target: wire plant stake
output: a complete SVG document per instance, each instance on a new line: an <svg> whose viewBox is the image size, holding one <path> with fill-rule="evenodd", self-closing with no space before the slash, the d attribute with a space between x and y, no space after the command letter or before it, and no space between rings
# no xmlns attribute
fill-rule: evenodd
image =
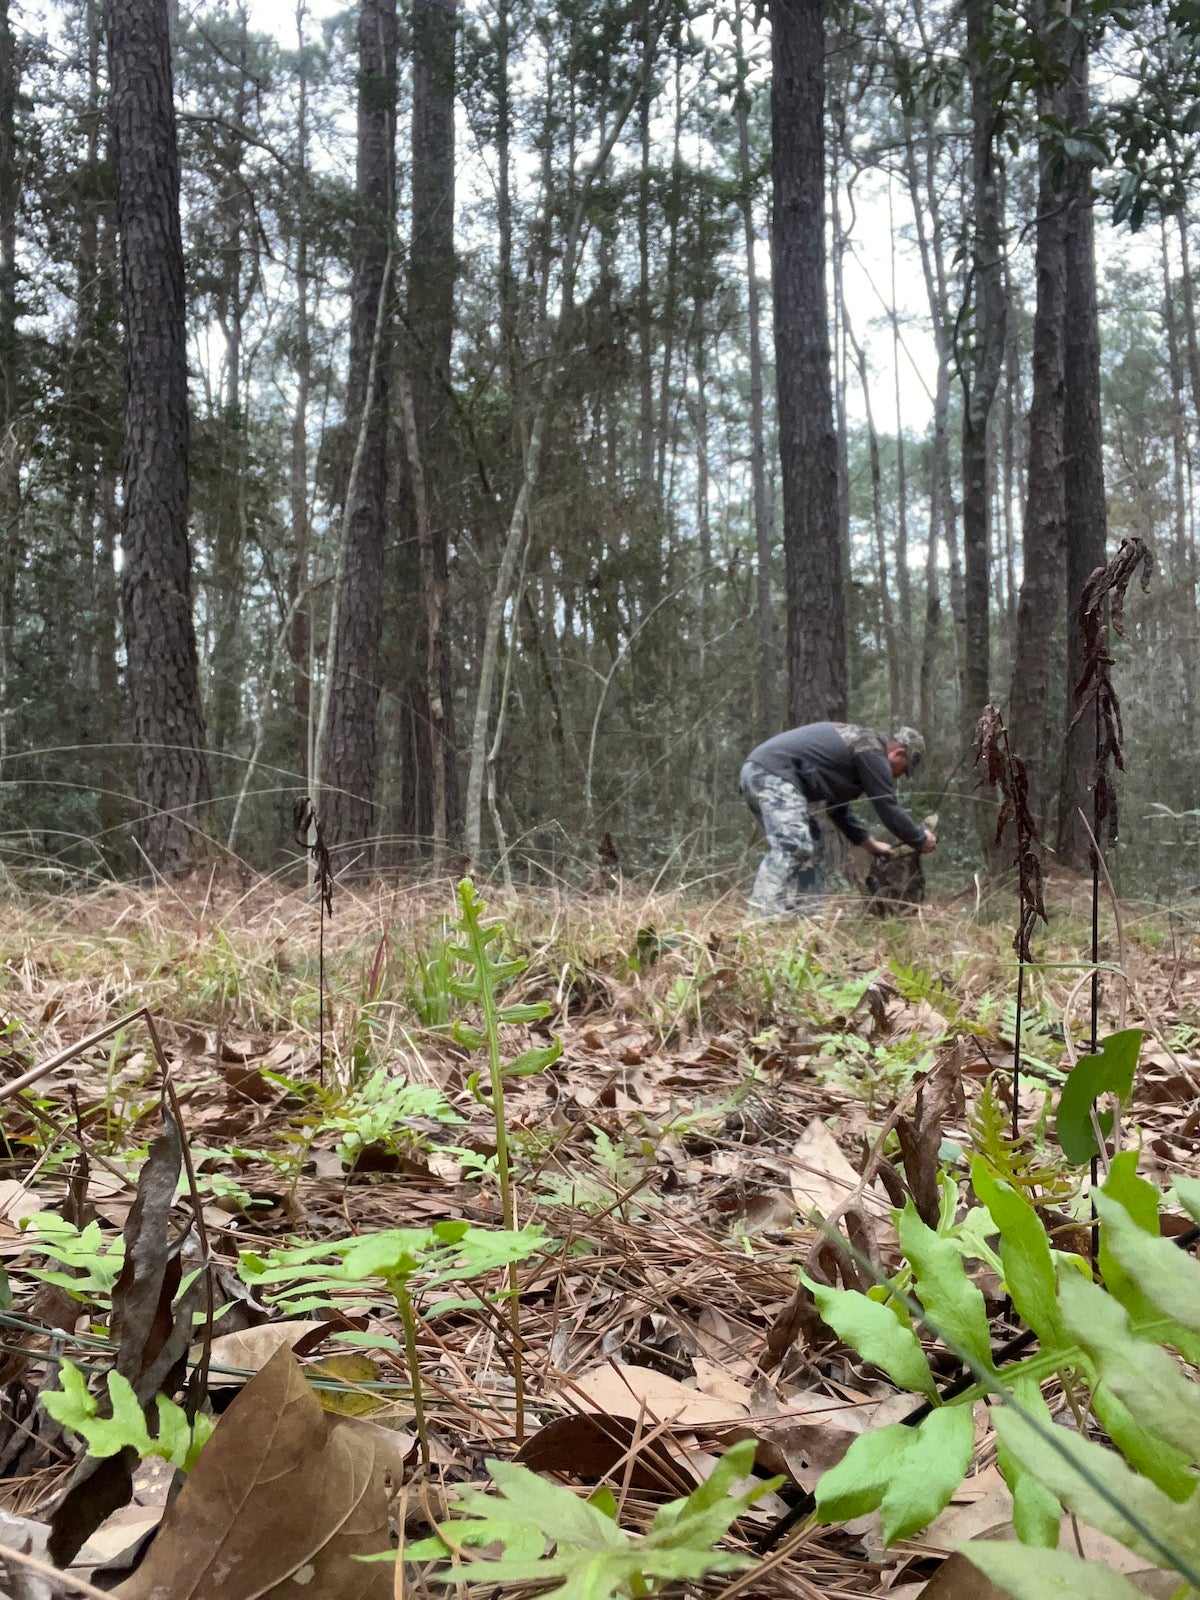
<svg viewBox="0 0 1200 1600"><path fill-rule="evenodd" d="M1119 701L1110 674L1115 661L1110 649L1108 625L1124 638L1124 607L1129 584L1140 569L1141 590L1147 593L1154 568L1153 552L1140 538L1126 538L1109 564L1095 569L1083 587L1078 616L1084 644L1084 668L1074 692L1074 707L1070 728L1079 723L1091 706L1094 717L1094 760L1089 786L1092 792L1092 816L1089 854L1092 874L1091 907L1089 1051L1094 1055L1098 1051L1099 985L1099 900L1102 841L1113 846L1118 839L1119 809L1111 765L1124 772L1122 745L1124 735ZM1091 1187L1094 1192L1098 1178L1098 1156L1091 1157Z"/></svg>
<svg viewBox="0 0 1200 1600"><path fill-rule="evenodd" d="M325 922L332 916L334 879L330 853L325 841L322 823L318 820L310 797L304 796L296 801L293 813L293 823L296 840L309 856L314 868L319 901L318 963L319 1012L318 1076L321 1087L325 1082L325 1026L326 1004L325 951Z"/></svg>

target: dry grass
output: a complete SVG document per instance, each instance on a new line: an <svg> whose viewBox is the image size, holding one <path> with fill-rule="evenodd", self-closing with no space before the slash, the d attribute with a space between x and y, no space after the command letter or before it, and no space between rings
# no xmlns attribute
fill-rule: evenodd
<svg viewBox="0 0 1200 1600"><path fill-rule="evenodd" d="M514 1083L508 1103L521 1221L541 1221L555 1244L522 1271L522 1317L531 1395L528 1431L580 1409L579 1379L612 1361L649 1369L730 1401L730 1426L810 1394L849 1408L874 1405L887 1389L840 1352L801 1348L769 1379L757 1370L767 1332L789 1297L815 1236L796 1208L808 1178L801 1135L824 1120L856 1172L911 1074L953 1051L971 1099L988 1068L1006 1066L1014 967L1007 891L972 907L931 905L907 923L870 921L849 901L800 926L746 923L741 902L643 893L627 883L609 895L491 894L489 910L530 965L516 985L521 997L548 1000L565 1055L547 1075ZM470 1093L472 1061L434 1011L447 1000L424 971L439 950L453 902L451 883L340 887L327 937L327 1083L332 1096L375 1067L438 1087L465 1121L379 1160L380 1172L341 1174L330 1154L333 1142L290 1088L318 1074L316 909L303 889L206 873L151 893L123 885L71 897L11 899L0 932L0 1060L10 1077L138 1006L158 1017L201 1175L235 1182L256 1201L248 1215L215 1198L205 1211L218 1253L453 1217L497 1223L496 1186L444 1146L491 1152L490 1113ZM1106 910L1103 1009L1112 1026L1121 1007L1152 1030L1136 1118L1146 1131L1147 1172L1162 1179L1192 1166L1192 1089L1200 1070L1200 984L1193 918L1132 911L1121 938ZM119 1174L157 1119L155 1063L136 1029L54 1074L41 1099L59 1134L8 1107L5 1176L32 1183L43 1205L59 1203L75 1138ZM480 1308L428 1320L421 1336L441 1480L481 1476L483 1457L513 1449L511 1354L503 1319ZM884 1555L869 1540L836 1531L807 1539L726 1592L753 1595L867 1594L930 1570L936 1539ZM1052 925L1037 947L1048 966L1032 978L1030 1050L1052 1065L1084 1030L1079 978L1088 925L1079 884L1051 884ZM728 1434L710 1420L669 1430L671 1455L685 1475ZM129 1204L112 1180L99 1215L115 1224ZM654 1497L624 1485L631 1522L643 1520ZM1043 1102L1033 1067L1021 1107L1032 1124ZM374 1304L369 1327L394 1337L394 1320ZM285 1170L302 1129L306 1164ZM31 1497L10 1479L5 1498L26 1507ZM67 1107L72 1088L82 1105L77 1133ZM879 1224L879 1250L893 1260L888 1225ZM769 1525L771 1514L745 1524L747 1541ZM381 1354L383 1378L399 1377Z"/></svg>

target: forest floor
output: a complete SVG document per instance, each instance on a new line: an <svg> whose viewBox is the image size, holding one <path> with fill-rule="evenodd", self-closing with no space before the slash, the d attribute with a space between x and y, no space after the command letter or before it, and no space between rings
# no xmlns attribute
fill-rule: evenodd
<svg viewBox="0 0 1200 1600"><path fill-rule="evenodd" d="M970 1151L1000 1138L1009 1115L1016 986L1012 890L880 921L850 902L791 926L746 922L740 902L690 903L620 885L607 894L491 896L485 921L504 925L490 949L527 963L506 979L502 1005L532 1007L501 1028L505 1060L562 1042L557 1061L506 1082L504 1112L516 1204L518 1285L521 1401L503 1256L470 1251L504 1221L479 1003L464 994L454 885L338 887L324 934L324 1028L317 905L303 890L200 873L184 885L38 900L11 895L0 923L0 1072L4 1097L0 1237L9 1300L0 1317L0 1540L109 1588L150 1596L156 1571L190 1571L196 1596L364 1595L438 1594L437 1567L363 1565L357 1555L426 1537L465 1485L486 1486L489 1460L522 1462L585 1493L609 1485L623 1529L645 1530L661 1504L689 1493L736 1440L756 1440L759 1466L784 1480L736 1521L721 1546L753 1561L688 1584L708 1596L981 1595L946 1559L959 1541L1009 1529L1012 1515L982 1405L971 1474L927 1531L884 1548L877 1513L823 1529L806 1522L763 1555L782 1519L859 1433L915 1405L793 1300L799 1268L827 1281L900 1266L892 1207L965 1193ZM1124 1142L1142 1142L1142 1172L1161 1184L1194 1171L1200 1111L1200 925L1194 912L1105 907L1101 927L1100 1033L1135 1024L1147 1030ZM1058 882L1025 985L1020 1119L1030 1144L1063 1174L1049 1116L1056 1089L1089 1034L1089 907L1080 886ZM117 1365L143 1401L208 1362L216 1431L139 1572L134 1567L163 1516L174 1467L93 1426L93 1447L37 1404L65 1356L86 1374ZM406 1228L401 1257L364 1269L322 1245ZM405 1358L404 1304L415 1305L424 1430ZM1012 1332L997 1281L979 1273L997 1346ZM1088 1550L1128 1571L1140 1564L1111 1542L1076 1528ZM1079 1184L1067 1173L1057 1221L1078 1237ZM162 1088L165 1066L192 1174L181 1168ZM206 1249L217 1264L210 1331L198 1269ZM58 1066L14 1096L12 1080L57 1058ZM823 1254L822 1217L849 1246ZM456 1219L476 1229L462 1241L434 1227ZM935 1350L934 1371L953 1377L954 1358Z"/></svg>

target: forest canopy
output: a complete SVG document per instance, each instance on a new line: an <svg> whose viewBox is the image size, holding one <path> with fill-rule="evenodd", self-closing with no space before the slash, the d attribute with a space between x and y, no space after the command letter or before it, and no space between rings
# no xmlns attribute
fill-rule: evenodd
<svg viewBox="0 0 1200 1600"><path fill-rule="evenodd" d="M0 8L0 859L7 870L109 876L184 865L211 841L268 870L294 859L293 805L311 794L339 867L422 867L456 857L537 880L589 871L604 837L625 866L681 882L740 874L749 829L736 772L760 737L816 716L922 728L930 751L910 805L942 814L943 859L960 872L985 858L997 802L973 786L970 732L988 700L1005 709L1043 837L1069 866L1087 853L1076 819L1089 768L1070 724L1081 659L1076 610L1087 574L1133 537L1152 547L1157 573L1113 637L1125 725L1121 870L1126 890L1181 892L1196 878L1197 569L1194 452L1200 439L1195 240L1198 18L1188 0L1059 8L1005 3L777 4L499 0L365 0L354 10L56 0L48 9Z"/></svg>

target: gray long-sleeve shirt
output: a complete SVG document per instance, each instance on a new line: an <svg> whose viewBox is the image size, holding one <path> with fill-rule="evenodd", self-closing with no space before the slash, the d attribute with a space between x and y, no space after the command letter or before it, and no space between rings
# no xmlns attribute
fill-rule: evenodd
<svg viewBox="0 0 1200 1600"><path fill-rule="evenodd" d="M899 804L887 755L887 742L883 735L859 726L828 722L817 722L781 733L764 742L750 753L748 760L798 786L809 801L825 803L830 819L855 846L863 844L870 832L849 804L860 797L870 800L883 825L905 843L918 848L925 842L926 830Z"/></svg>

